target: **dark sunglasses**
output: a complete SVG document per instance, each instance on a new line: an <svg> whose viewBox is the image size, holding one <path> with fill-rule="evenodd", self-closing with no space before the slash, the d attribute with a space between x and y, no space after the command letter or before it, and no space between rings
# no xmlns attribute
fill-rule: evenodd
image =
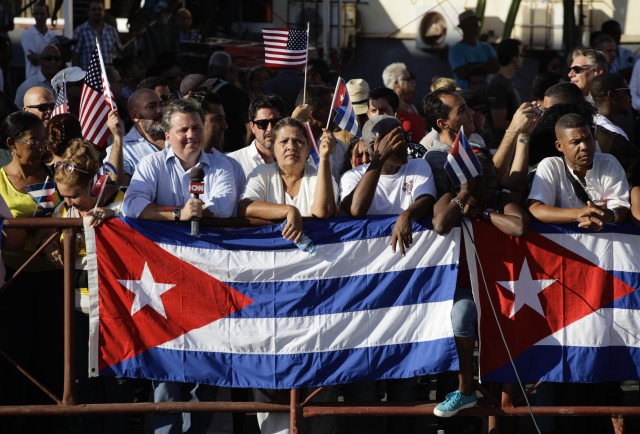
<svg viewBox="0 0 640 434"><path fill-rule="evenodd" d="M39 59L47 61L61 61L62 59L61 57L57 56L43 56Z"/></svg>
<svg viewBox="0 0 640 434"><path fill-rule="evenodd" d="M33 105L29 105L25 107L30 108L34 108L44 113L44 112L51 111L55 108L55 104L53 103L41 103L43 104Z"/></svg>
<svg viewBox="0 0 640 434"><path fill-rule="evenodd" d="M589 69L593 69L594 67L590 65L580 66L581 65L576 65L569 68L572 71L576 74L580 74L585 71Z"/></svg>
<svg viewBox="0 0 640 434"><path fill-rule="evenodd" d="M266 130L270 124L273 126L282 119L280 118L274 118L272 119L268 119L254 120L253 123L261 130Z"/></svg>
<svg viewBox="0 0 640 434"><path fill-rule="evenodd" d="M618 88L611 90L614 92L619 92L623 93L628 96L631 96L631 92L630 88L626 87L628 88Z"/></svg>
<svg viewBox="0 0 640 434"><path fill-rule="evenodd" d="M174 95L172 94L161 94L159 95L162 101L166 103L171 101L174 99Z"/></svg>

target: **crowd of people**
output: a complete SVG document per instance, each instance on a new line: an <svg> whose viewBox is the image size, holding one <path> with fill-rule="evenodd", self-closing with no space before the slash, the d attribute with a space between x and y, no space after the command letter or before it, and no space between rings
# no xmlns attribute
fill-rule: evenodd
<svg viewBox="0 0 640 434"><path fill-rule="evenodd" d="M560 76L564 59L550 55L532 84L530 102L523 102L512 81L525 56L524 46L516 39L506 39L494 46L478 41L479 19L472 11L459 16L463 39L449 51L452 77L434 77L430 94L416 95L415 75L400 61L379 70L385 87L370 89L365 79L354 76L346 83L363 137L341 131L332 121L333 88L328 66L321 60L310 61L305 91L300 70L252 67L241 86L231 55L219 50L210 57L207 74L183 74L176 61L161 62L148 68L139 58L119 58L120 43L116 30L105 22L102 2L89 1L86 22L76 28L70 68L46 23L50 11L42 2L32 6L36 24L26 32L23 41L27 79L17 89L14 105L2 103L0 166L0 214L4 217L88 217L95 226L116 215L168 222L188 221L196 217L226 218L246 216L284 222L281 236L295 243L303 237L304 217L326 219L340 214L358 218L379 214L398 214L389 247L403 257L412 244L412 222L429 216L437 233L448 233L461 218L487 220L503 233L519 238L527 233L531 219L557 224L577 222L579 227L598 232L605 225L630 221L640 228L640 152L634 108L640 103L640 71L631 52L620 47L620 25L609 20L592 39L594 47L577 47L566 56L567 77ZM2 295L0 319L3 331L0 346L55 393L61 391L63 254L60 240L54 239ZM259 390L243 394L205 385L104 377L87 379L89 309L84 244L81 234L77 241L76 288L79 402L182 401L248 399L276 402L283 391ZM451 318L461 367L455 384L442 377L438 384L436 415L447 418L477 404L472 360L477 338L477 316L466 262L462 256ZM102 46L107 76L117 105L107 119L112 136L105 150L84 139L78 118L82 83L96 37ZM238 432L228 414L154 414L152 425L156 433ZM2 256L7 280L54 233L50 230L3 229ZM446 158L460 132L468 138L481 164L483 174L456 187L445 170ZM3 366L0 375L1 404L44 403L44 395ZM130 416L86 416L70 423L81 432L129 432ZM348 433L414 432L410 417L386 425L367 418L352 418L347 423ZM384 385L389 401L417 401L418 379L389 380ZM345 400L378 402L381 389L373 382L343 386ZM262 433L288 433L289 415L260 413L257 420ZM55 181L55 193L49 206L37 205L28 193L29 186ZM107 161L116 169L102 195L93 195L93 178ZM195 41L189 10L179 9L175 13L181 39ZM196 169L204 172L205 193L198 198L188 196L190 175ZM332 433L337 429L334 417L306 420L312 433ZM42 420L15 419L9 432L41 432ZM52 116L63 73L70 112ZM313 400L337 400L337 387L328 387ZM311 143L317 143L319 162L315 166L309 158ZM558 432L595 432L558 424ZM41 364L42 354L48 354L48 365Z"/></svg>

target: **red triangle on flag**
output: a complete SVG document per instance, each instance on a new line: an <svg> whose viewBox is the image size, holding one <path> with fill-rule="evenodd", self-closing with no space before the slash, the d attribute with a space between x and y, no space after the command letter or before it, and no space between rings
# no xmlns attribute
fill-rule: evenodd
<svg viewBox="0 0 640 434"><path fill-rule="evenodd" d="M120 220L114 219L95 229L96 248L99 273L99 294L100 330L99 369L113 365L229 315L254 302L231 287L169 253ZM146 266L154 282L162 287L164 292L156 300L157 305L141 302L122 282L133 285L142 278Z"/></svg>
<svg viewBox="0 0 640 434"><path fill-rule="evenodd" d="M501 327L512 355L514 359L540 340L633 292L633 288L603 269L559 244L533 231L523 238L508 237L490 223L478 221L473 223L474 240L494 305L497 311ZM495 319L492 313L482 277L478 276L480 307L482 313L479 326L481 338L481 350L480 365L482 374L486 374L510 362L502 341ZM525 304L516 301L518 295L518 282L524 279L542 282L539 294L526 294L533 303ZM513 282L516 294L509 289L509 282ZM539 306L535 306L535 301L539 301ZM476 265L479 274L481 269Z"/></svg>

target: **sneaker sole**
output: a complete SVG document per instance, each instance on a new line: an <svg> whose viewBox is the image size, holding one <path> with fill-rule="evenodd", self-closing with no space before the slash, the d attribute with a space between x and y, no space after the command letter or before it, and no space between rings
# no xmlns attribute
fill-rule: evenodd
<svg viewBox="0 0 640 434"><path fill-rule="evenodd" d="M446 418L454 416L461 410L474 407L477 403L477 401L474 401L474 402L466 404L463 405L459 408L453 411L445 411L434 408L433 413L435 416L440 417Z"/></svg>

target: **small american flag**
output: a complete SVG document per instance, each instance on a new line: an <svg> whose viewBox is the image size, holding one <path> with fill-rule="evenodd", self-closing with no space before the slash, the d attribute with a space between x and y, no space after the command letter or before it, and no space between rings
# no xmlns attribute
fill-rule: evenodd
<svg viewBox="0 0 640 434"><path fill-rule="evenodd" d="M470 144L464 135L463 128L461 127L448 155L447 160L444 165L444 169L455 186L457 187L482 173L482 169L480 163L473 150Z"/></svg>
<svg viewBox="0 0 640 434"><path fill-rule="evenodd" d="M96 47L91 57L89 65L84 82L81 96L80 111L80 120L82 127L82 131L84 138L101 148L107 147L107 140L111 133L107 125L108 115L111 110L116 107L106 74L98 43L96 41Z"/></svg>
<svg viewBox="0 0 640 434"><path fill-rule="evenodd" d="M43 210L45 215L49 215L54 211L56 187L55 181L48 176L47 175L45 182L36 184L27 185L26 188L27 193L31 199L37 204L35 215L39 209Z"/></svg>
<svg viewBox="0 0 640 434"><path fill-rule="evenodd" d="M294 67L303 66L307 63L308 51L308 34L306 30L283 29L262 29L265 48L265 66L270 67Z"/></svg>
<svg viewBox="0 0 640 434"><path fill-rule="evenodd" d="M59 86L57 94L55 103L55 107L52 113L51 117L61 114L69 112L67 95L66 80L63 74L63 80L62 85Z"/></svg>

